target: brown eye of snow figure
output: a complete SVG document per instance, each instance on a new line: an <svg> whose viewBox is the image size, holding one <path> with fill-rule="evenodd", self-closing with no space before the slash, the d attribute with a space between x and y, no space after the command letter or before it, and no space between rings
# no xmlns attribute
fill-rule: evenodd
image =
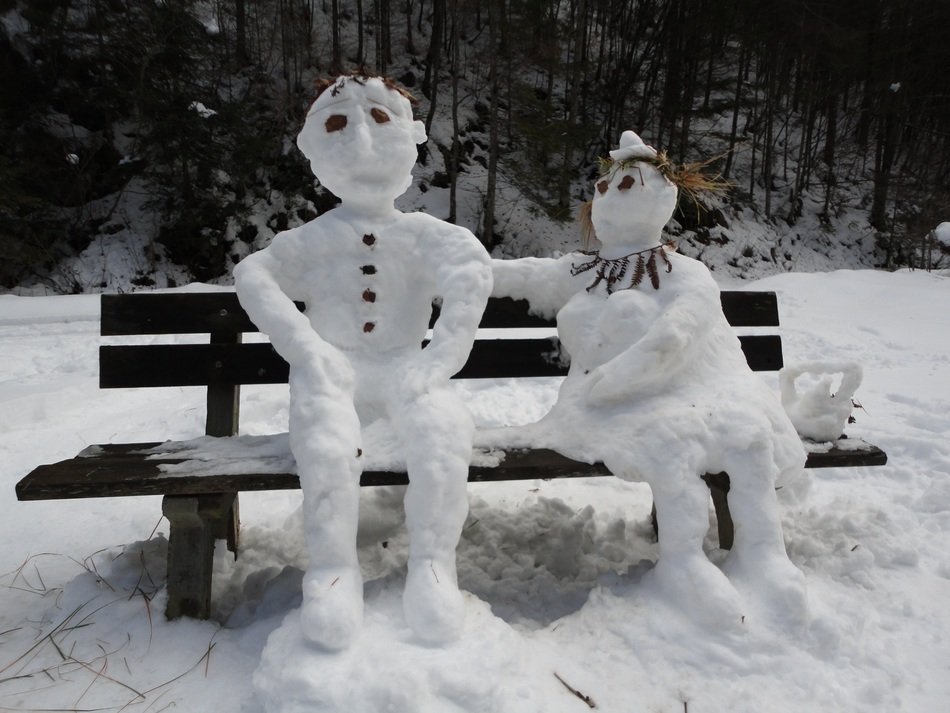
<svg viewBox="0 0 950 713"><path fill-rule="evenodd" d="M631 189L635 183L635 179L630 175L625 175L621 181L618 186L618 189L622 191Z"/></svg>
<svg viewBox="0 0 950 713"><path fill-rule="evenodd" d="M375 107L370 110L371 117L379 124L386 123L390 121L390 116L384 111Z"/></svg>
<svg viewBox="0 0 950 713"><path fill-rule="evenodd" d="M330 116L325 123L326 132L331 133L342 130L348 123L347 117L344 115L335 114Z"/></svg>

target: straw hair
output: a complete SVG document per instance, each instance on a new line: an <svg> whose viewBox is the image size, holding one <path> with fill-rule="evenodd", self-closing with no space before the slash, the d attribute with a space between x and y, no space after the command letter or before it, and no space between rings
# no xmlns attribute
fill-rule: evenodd
<svg viewBox="0 0 950 713"><path fill-rule="evenodd" d="M596 236L592 220L592 209L593 201L589 200L581 205L578 215L578 220L581 226L582 236L581 240L583 249L589 250Z"/></svg>
<svg viewBox="0 0 950 713"><path fill-rule="evenodd" d="M705 161L677 165L672 162L664 151L659 151L653 158L641 158L617 161L608 157L600 159L600 176L609 176L618 171L627 169L638 163L646 163L654 167L694 203L698 207L700 196L704 194L721 195L732 185L719 174L711 175L704 170L722 156L716 156Z"/></svg>
<svg viewBox="0 0 950 713"><path fill-rule="evenodd" d="M348 81L352 81L359 85L365 85L366 81L372 79L380 79L388 89L396 92L404 97L415 107L419 101L410 93L390 78L381 76L368 74L360 70L356 70L351 73L332 78L320 78L314 81L314 87L316 91L315 99L320 97L327 90L333 88L334 93L342 89Z"/></svg>

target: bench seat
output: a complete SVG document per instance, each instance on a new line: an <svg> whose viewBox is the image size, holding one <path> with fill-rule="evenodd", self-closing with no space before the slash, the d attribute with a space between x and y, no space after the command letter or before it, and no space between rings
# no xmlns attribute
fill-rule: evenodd
<svg viewBox="0 0 950 713"><path fill-rule="evenodd" d="M151 495L196 495L208 493L300 489L286 433L273 436L242 436L215 438L219 443L209 448L209 437L180 442L91 445L74 458L38 467L16 485L17 498L24 501L34 500ZM579 462L547 449L478 450L474 449L469 482L542 479L611 475L604 465ZM806 441L809 468L873 466L886 464L886 454L877 447L858 439L845 438L833 443L819 444ZM405 472L369 467L361 476L361 486L402 485L409 483Z"/></svg>

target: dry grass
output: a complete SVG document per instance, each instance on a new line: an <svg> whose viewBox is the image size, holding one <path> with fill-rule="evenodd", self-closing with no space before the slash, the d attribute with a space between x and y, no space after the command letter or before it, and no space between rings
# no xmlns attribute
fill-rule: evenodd
<svg viewBox="0 0 950 713"><path fill-rule="evenodd" d="M55 585L42 573L41 564L47 558L64 559L95 577L101 591L72 609L57 621L37 622L26 619L18 625L1 632L4 655L19 644L20 652L0 659L0 711L60 711L74 713L100 711L119 713L129 710L159 712L177 705L168 699L170 687L196 670L202 670L206 678L214 646L214 635L197 660L179 673L155 685L144 687L134 683L133 663L144 654L129 654L134 635L129 631L118 644L106 641L116 630L104 631L97 623L103 613L138 597L142 597L142 612L147 621L148 641L144 656L151 650L153 630L151 600L166 583L153 577L148 567L144 550L137 550L138 571L123 584L107 580L96 563L104 549L80 560L56 553L42 553L28 557L17 569L0 576L0 587L43 597L62 597L65 585ZM10 707L2 702L11 698L21 701L50 689L61 689L63 698L62 707ZM98 699L109 701L107 705L83 707L94 689L111 689L97 691ZM122 550L113 559L136 556L135 551ZM105 624L110 618L107 613L102 619ZM30 631L36 632L29 641Z"/></svg>

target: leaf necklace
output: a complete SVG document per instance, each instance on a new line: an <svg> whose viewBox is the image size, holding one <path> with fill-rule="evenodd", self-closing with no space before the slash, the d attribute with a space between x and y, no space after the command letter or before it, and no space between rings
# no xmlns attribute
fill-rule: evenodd
<svg viewBox="0 0 950 713"><path fill-rule="evenodd" d="M666 266L666 273L672 272L672 264L666 254L667 250L675 251L676 247L675 242L671 241L653 247L631 253L617 258L607 259L600 256L599 251L578 251L583 255L593 258L579 265L572 264L571 274L575 276L595 269L595 280L586 288L589 293L602 282L606 282L606 290L608 295L619 289L631 289L639 286L645 275L649 276L653 289L659 289L660 283L657 256L661 258ZM632 261L634 265L629 285L623 286L624 279L628 272Z"/></svg>

